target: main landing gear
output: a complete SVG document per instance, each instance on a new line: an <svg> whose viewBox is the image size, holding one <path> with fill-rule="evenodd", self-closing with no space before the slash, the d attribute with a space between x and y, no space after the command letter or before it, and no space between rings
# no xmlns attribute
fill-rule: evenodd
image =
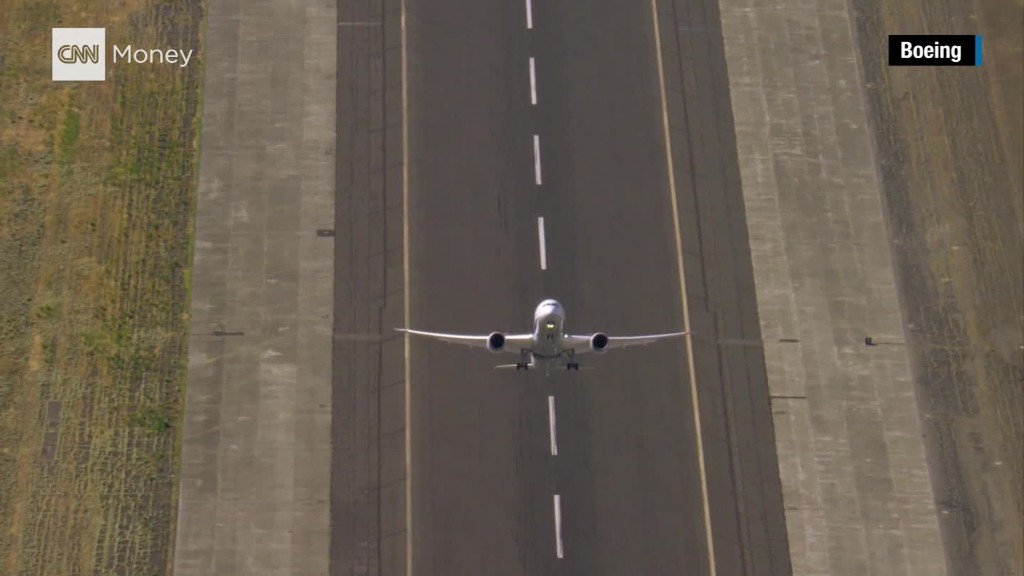
<svg viewBox="0 0 1024 576"><path fill-rule="evenodd" d="M575 351L570 349L569 354L569 360L565 368L569 371L575 370L578 371L579 369L579 363L575 361Z"/></svg>
<svg viewBox="0 0 1024 576"><path fill-rule="evenodd" d="M521 350L520 360L516 365L516 370L527 370L530 368L529 357L529 351L524 349L525 350Z"/></svg>

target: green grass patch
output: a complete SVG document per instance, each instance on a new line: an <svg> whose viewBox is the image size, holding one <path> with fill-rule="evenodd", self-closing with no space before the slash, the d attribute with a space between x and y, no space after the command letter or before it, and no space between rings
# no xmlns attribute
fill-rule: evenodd
<svg viewBox="0 0 1024 576"><path fill-rule="evenodd" d="M170 430L173 426L176 415L165 409L146 407L133 414L130 418L130 423L134 426L142 428L150 432L157 433L161 433ZM157 454L156 457L163 458L163 454Z"/></svg>
<svg viewBox="0 0 1024 576"><path fill-rule="evenodd" d="M78 143L80 132L80 117L78 112L72 108L68 108L66 112L60 136L60 151L62 161L66 163L71 161L73 157L76 144Z"/></svg>

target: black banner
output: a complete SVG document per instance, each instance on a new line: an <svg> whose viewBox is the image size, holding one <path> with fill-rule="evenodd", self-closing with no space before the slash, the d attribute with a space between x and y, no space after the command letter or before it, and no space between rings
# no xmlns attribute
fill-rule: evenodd
<svg viewBox="0 0 1024 576"><path fill-rule="evenodd" d="M889 66L980 66L982 62L982 37L978 35L889 35Z"/></svg>

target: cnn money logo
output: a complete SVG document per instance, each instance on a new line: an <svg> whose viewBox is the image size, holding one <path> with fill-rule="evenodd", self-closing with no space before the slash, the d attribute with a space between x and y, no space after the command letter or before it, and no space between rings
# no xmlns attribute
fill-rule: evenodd
<svg viewBox="0 0 1024 576"><path fill-rule="evenodd" d="M106 77L105 28L53 28L52 33L52 81L104 81Z"/></svg>
<svg viewBox="0 0 1024 576"><path fill-rule="evenodd" d="M889 40L889 66L982 66L982 37L978 35L890 35Z"/></svg>
<svg viewBox="0 0 1024 576"><path fill-rule="evenodd" d="M52 33L52 81L104 81L106 77L105 28L53 28ZM123 48L113 45L113 64L123 61L130 64L177 64L182 68L188 65L193 55L193 50L186 51L174 49L135 49L130 45Z"/></svg>

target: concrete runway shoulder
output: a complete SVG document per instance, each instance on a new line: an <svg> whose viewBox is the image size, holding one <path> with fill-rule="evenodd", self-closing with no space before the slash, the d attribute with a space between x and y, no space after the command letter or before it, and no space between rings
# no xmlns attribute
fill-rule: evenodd
<svg viewBox="0 0 1024 576"><path fill-rule="evenodd" d="M330 349L333 241L317 231L333 229L334 8L328 6L296 7L269 1L211 2L206 18L204 101L189 344L189 364L184 426L178 529L173 569L177 576L325 575L329 545Z"/></svg>

